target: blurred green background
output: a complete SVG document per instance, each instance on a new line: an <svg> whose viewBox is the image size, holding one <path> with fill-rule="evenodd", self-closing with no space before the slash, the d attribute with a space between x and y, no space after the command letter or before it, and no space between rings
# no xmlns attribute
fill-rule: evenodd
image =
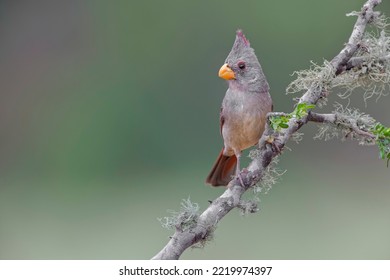
<svg viewBox="0 0 390 280"><path fill-rule="evenodd" d="M356 18L344 16L351 11L360 9L363 0L231 1L77 1L0 1L0 10L0 254L0 259L149 259L163 247L171 233L161 227L157 219L167 215L167 209L179 209L181 199L189 197L204 209L210 200L221 194L224 189L205 186L204 180L222 146L219 130L219 107L228 85L216 75L233 43L236 29L242 28L257 53L270 84L276 111L292 111L293 96L285 96L285 89L291 80L293 71L308 68L311 60L319 63L336 55L349 36ZM326 142L312 140L316 127L312 124L304 127L305 139L299 144L289 143L290 150L281 156L280 169L288 171L267 195L262 196L260 213L243 217L235 210L220 222L213 241L203 250L189 248L182 257L187 259L390 259L390 169L379 159L377 147L362 147L355 142L334 140ZM379 121L390 125L389 96L377 102L370 100L366 109L360 93L351 97L351 103L368 112ZM331 111L333 101L347 102L333 95L325 111ZM390 15L389 0L378 8Z"/></svg>

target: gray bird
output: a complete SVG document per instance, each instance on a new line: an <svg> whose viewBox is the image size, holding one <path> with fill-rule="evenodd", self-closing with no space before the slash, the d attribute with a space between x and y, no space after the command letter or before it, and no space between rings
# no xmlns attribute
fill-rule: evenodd
<svg viewBox="0 0 390 280"><path fill-rule="evenodd" d="M269 86L260 64L249 42L246 38L241 30L238 30L234 44L224 64L219 71L219 77L228 81L229 87L223 100L220 115L220 126L221 132L224 142L224 147L220 153L210 173L205 182L213 186L226 186L232 178L232 174L239 175L240 169L240 158L243 150L257 144L264 130L267 113L272 111L273 106L271 97L269 93ZM239 177L241 184L243 184L241 177Z"/></svg>

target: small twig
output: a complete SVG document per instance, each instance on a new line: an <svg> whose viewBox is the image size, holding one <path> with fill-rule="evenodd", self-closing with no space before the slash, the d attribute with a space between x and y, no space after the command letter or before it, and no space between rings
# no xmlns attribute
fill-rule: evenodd
<svg viewBox="0 0 390 280"><path fill-rule="evenodd" d="M340 115L336 113L326 114L322 114L311 112L310 112L308 117L308 121L310 121L320 123L327 123L335 125L340 125L339 118L340 120ZM376 138L374 134L370 132L360 129L357 124L357 120L356 119L343 117L342 121L343 119L342 125L346 128L348 128L353 132L359 135L367 138L374 139Z"/></svg>
<svg viewBox="0 0 390 280"><path fill-rule="evenodd" d="M360 57L352 57L348 62L346 65L345 70L349 70L353 68L361 68L370 58L372 61L372 58L363 56L358 56ZM385 56L377 58L373 61L376 61L380 63L384 63L389 60L390 60L390 54Z"/></svg>

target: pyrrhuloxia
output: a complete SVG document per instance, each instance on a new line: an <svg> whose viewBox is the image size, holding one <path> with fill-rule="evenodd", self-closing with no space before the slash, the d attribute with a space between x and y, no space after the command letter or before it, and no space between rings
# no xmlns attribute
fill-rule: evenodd
<svg viewBox="0 0 390 280"><path fill-rule="evenodd" d="M269 94L269 86L266 79L259 62L249 42L244 35L241 30L238 30L234 44L224 64L219 71L219 77L227 80L229 87L223 100L220 115L220 127L224 142L224 147L220 153L211 171L206 180L207 183L213 186L226 186L232 178L232 174L239 175L240 169L240 157L243 150L257 144L264 130L267 113L273 110L272 100ZM239 177L241 184L243 180Z"/></svg>

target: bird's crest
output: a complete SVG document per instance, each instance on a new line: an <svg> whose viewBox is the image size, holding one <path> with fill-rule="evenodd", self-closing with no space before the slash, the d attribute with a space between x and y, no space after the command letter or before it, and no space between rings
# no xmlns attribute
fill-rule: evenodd
<svg viewBox="0 0 390 280"><path fill-rule="evenodd" d="M236 33L236 39L234 43L234 46L238 47L243 46L250 47L250 43L248 39L246 38L241 29L238 29Z"/></svg>

